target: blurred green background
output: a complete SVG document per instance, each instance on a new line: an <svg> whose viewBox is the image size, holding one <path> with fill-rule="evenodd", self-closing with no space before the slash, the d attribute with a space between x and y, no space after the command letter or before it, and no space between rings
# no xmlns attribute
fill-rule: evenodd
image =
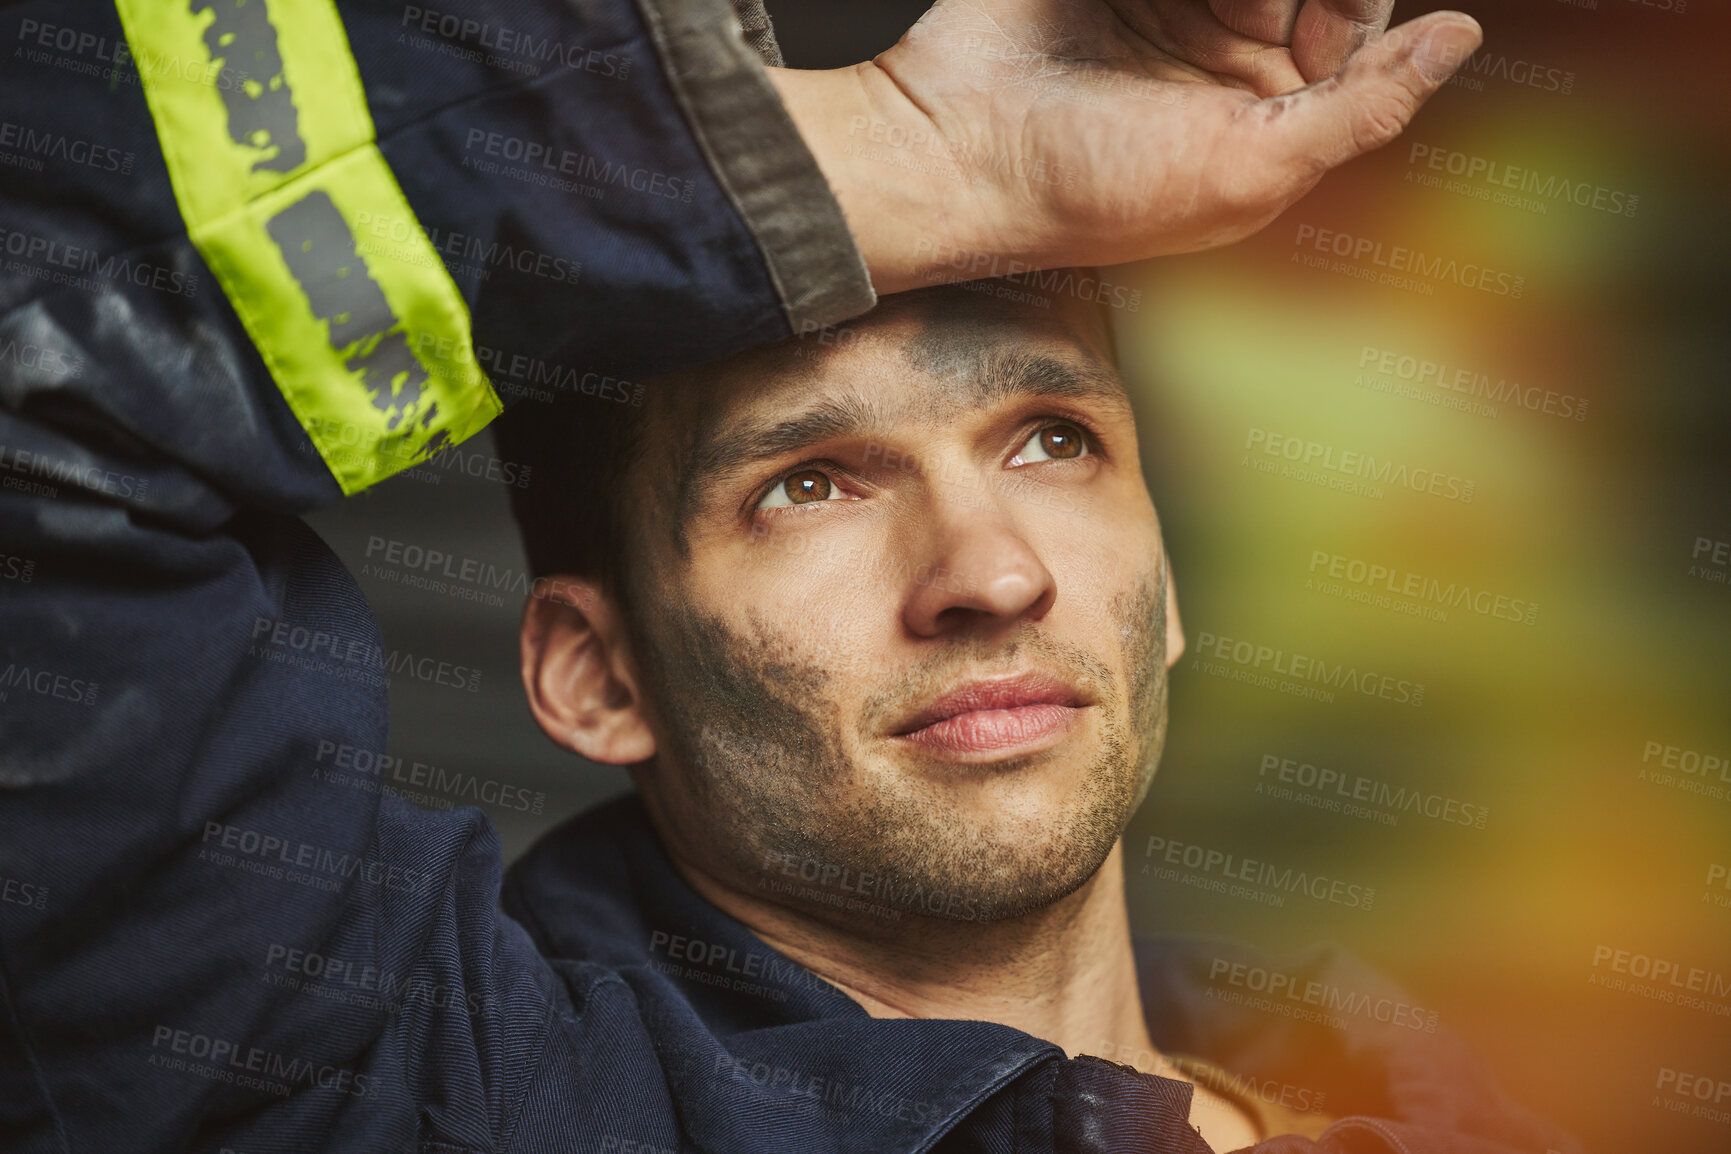
<svg viewBox="0 0 1731 1154"><path fill-rule="evenodd" d="M1596 1152L1731 1152L1731 1097L1714 1117L1673 1111L1701 1103L1658 1083L1664 1069L1731 1082L1731 592L1731 358L1727 147L1726 8L1599 0L1596 8L1530 1L1464 5L1487 26L1486 47L1397 143L1338 172L1261 235L1225 251L1138 265L1139 307L1115 314L1126 368L1146 411L1144 460L1171 549L1190 652L1174 676L1168 753L1129 843L1132 910L1140 929L1225 934L1277 949L1337 940L1393 975L1489 1059L1512 1096L1567 1124ZM1136 872L1154 835L1375 887L1373 910L1290 894L1281 907ZM1205 632L1425 686L1421 705L1337 691L1331 703L1293 695L1304 679L1232 680L1231 671L1270 672L1197 652ZM1486 809L1483 828L1343 798L1261 769L1271 755L1388 786ZM1348 451L1393 465L1378 495L1333 485L1357 480ZM1675 962L1656 983L1612 971L1628 970Z"/></svg>

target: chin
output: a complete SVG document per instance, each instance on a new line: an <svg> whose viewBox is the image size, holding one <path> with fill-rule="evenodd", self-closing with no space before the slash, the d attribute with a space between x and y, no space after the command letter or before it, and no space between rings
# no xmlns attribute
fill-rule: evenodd
<svg viewBox="0 0 1731 1154"><path fill-rule="evenodd" d="M970 855L983 867L975 874L970 897L979 909L978 921L1003 921L1039 911L1075 893L1094 877L1109 859L1128 819L1128 813L1104 812L1098 809L1062 813L1056 804L1043 810L1043 820L1031 821L1018 815L998 813L997 819L974 825L967 838L975 851Z"/></svg>

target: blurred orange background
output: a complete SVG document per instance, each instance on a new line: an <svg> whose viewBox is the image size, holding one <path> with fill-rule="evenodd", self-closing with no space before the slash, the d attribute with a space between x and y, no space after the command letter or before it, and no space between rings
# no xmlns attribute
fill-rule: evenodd
<svg viewBox="0 0 1731 1154"><path fill-rule="evenodd" d="M1730 1149L1731 1021L1731 311L1730 165L1731 27L1724 4L1690 0L1527 0L1462 5L1486 26L1486 45L1398 142L1339 171L1262 234L1227 250L1116 270L1143 295L1114 316L1128 374L1145 411L1145 466L1166 528L1190 650L1174 676L1167 756L1127 845L1138 930L1225 934L1275 949L1336 940L1391 974L1487 1058L1511 1095L1568 1126L1600 1154L1723 1154ZM1295 867L1376 890L1371 910L1294 894L1278 907L1137 873L1150 835Z"/></svg>

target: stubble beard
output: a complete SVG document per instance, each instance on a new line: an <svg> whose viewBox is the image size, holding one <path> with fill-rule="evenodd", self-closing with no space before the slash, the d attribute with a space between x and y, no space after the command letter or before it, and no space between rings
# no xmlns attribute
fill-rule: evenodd
<svg viewBox="0 0 1731 1154"><path fill-rule="evenodd" d="M1124 675L1118 679L1099 657L1056 640L1032 622L1010 639L963 638L870 695L851 718L828 693L839 677L834 665L821 665L755 620L746 634L687 604L662 608L653 628L638 628L646 674L673 748L655 772L682 774L703 819L701 837L733 881L776 901L826 916L998 921L1040 910L1075 891L1099 870L1148 790L1163 742L1166 716L1164 571L1114 598L1107 613ZM881 719L900 716L954 685L959 671L1006 670L1027 661L1072 680L1095 698L1100 745L1059 810L1038 815L966 820L945 788L943 774L921 774L894 758L855 759L842 738L845 731L882 734ZM981 767L944 767L944 773L1013 775L1037 759L1064 755L1061 745L1055 751Z"/></svg>

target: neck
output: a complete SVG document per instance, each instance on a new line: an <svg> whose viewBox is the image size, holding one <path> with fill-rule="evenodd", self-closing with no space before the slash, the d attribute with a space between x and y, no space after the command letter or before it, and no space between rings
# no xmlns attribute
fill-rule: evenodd
<svg viewBox="0 0 1731 1154"><path fill-rule="evenodd" d="M999 1022L1052 1042L1071 1055L1088 1053L1145 1066L1155 1053L1144 1020L1131 949L1120 841L1099 871L1074 893L1037 912L997 922L954 921L916 916L869 926L832 920L821 914L763 900L754 893L733 888L681 862L680 871L703 897L750 928L758 937L844 991L874 1017L967 1019Z"/></svg>

